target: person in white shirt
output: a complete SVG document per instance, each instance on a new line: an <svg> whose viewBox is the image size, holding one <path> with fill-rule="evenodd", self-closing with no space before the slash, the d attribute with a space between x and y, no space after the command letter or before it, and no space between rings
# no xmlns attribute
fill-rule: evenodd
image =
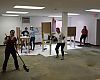
<svg viewBox="0 0 100 80"><path fill-rule="evenodd" d="M65 40L64 41L65 37L64 34L60 32L60 29L58 28L56 28L56 32L58 32L54 35L55 37L53 38L57 38L57 44L55 49L56 51L57 56L55 57L58 58L59 56L59 48L61 45L61 50L62 56L61 60L64 60L64 52Z"/></svg>

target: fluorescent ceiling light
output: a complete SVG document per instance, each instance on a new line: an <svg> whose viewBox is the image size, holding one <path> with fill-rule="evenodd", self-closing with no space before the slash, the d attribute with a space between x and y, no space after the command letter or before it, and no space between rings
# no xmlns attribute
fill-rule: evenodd
<svg viewBox="0 0 100 80"><path fill-rule="evenodd" d="M8 14L2 14L2 16L18 16L20 15L16 15Z"/></svg>
<svg viewBox="0 0 100 80"><path fill-rule="evenodd" d="M81 14L72 13L68 13L68 16L80 15ZM63 17L61 16L56 16L50 15L52 16L47 16L50 17Z"/></svg>
<svg viewBox="0 0 100 80"><path fill-rule="evenodd" d="M11 13L22 14L26 14L30 12L25 12L13 11L6 11L6 13Z"/></svg>
<svg viewBox="0 0 100 80"><path fill-rule="evenodd" d="M74 15L72 16L76 15L80 15L81 14L73 13L68 13L68 15Z"/></svg>
<svg viewBox="0 0 100 80"><path fill-rule="evenodd" d="M47 16L50 17L63 17L61 16Z"/></svg>
<svg viewBox="0 0 100 80"><path fill-rule="evenodd" d="M42 7L32 6L15 6L12 8L17 8L28 9L44 9L46 7Z"/></svg>
<svg viewBox="0 0 100 80"><path fill-rule="evenodd" d="M98 9L88 9L90 10L86 10L84 11L96 12L100 12L100 10Z"/></svg>

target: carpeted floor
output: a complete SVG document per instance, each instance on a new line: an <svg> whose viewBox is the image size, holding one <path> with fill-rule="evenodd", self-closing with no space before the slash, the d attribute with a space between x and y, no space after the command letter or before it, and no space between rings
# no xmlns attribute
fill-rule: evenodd
<svg viewBox="0 0 100 80"><path fill-rule="evenodd" d="M100 79L100 54L99 50L100 48L90 47L91 48L87 47L85 47L81 49L68 50L67 53L69 53L65 55L65 59L64 60L60 60L60 56L57 60L55 57L56 56L45 57L41 55L27 56L21 55L23 56L21 56L30 70L29 72L25 72L23 68L23 64L21 62L19 58L18 59L20 67L20 71L13 70L15 69L14 66L12 57L9 58L9 60L7 68L7 72L5 73L0 73L0 80L93 80ZM4 58L4 48L2 45L0 48L0 71L2 70L2 66Z"/></svg>

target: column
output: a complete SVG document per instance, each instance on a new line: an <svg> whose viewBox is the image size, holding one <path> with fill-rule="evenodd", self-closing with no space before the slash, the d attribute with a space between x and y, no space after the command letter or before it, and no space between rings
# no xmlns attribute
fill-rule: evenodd
<svg viewBox="0 0 100 80"><path fill-rule="evenodd" d="M52 25L51 30L52 28L51 32L56 32L56 21L53 16L52 21Z"/></svg>
<svg viewBox="0 0 100 80"><path fill-rule="evenodd" d="M67 32L68 20L68 15L67 14L69 13L65 12L62 12L62 32L65 36L65 46L64 50L66 53L67 49Z"/></svg>

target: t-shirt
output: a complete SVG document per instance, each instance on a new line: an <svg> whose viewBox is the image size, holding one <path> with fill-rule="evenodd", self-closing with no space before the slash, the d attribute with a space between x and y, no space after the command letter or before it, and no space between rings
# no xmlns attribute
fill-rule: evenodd
<svg viewBox="0 0 100 80"><path fill-rule="evenodd" d="M29 34L29 32L28 31L24 31L22 32L23 36L28 36Z"/></svg>
<svg viewBox="0 0 100 80"><path fill-rule="evenodd" d="M88 35L88 30L86 29L82 29L81 33L82 31L82 35Z"/></svg>
<svg viewBox="0 0 100 80"><path fill-rule="evenodd" d="M35 32L36 31L32 30L30 32L30 37L35 37Z"/></svg>
<svg viewBox="0 0 100 80"><path fill-rule="evenodd" d="M54 36L57 38L58 42L56 43L65 43L64 37L65 38L64 34L60 32L61 33L56 33Z"/></svg>

